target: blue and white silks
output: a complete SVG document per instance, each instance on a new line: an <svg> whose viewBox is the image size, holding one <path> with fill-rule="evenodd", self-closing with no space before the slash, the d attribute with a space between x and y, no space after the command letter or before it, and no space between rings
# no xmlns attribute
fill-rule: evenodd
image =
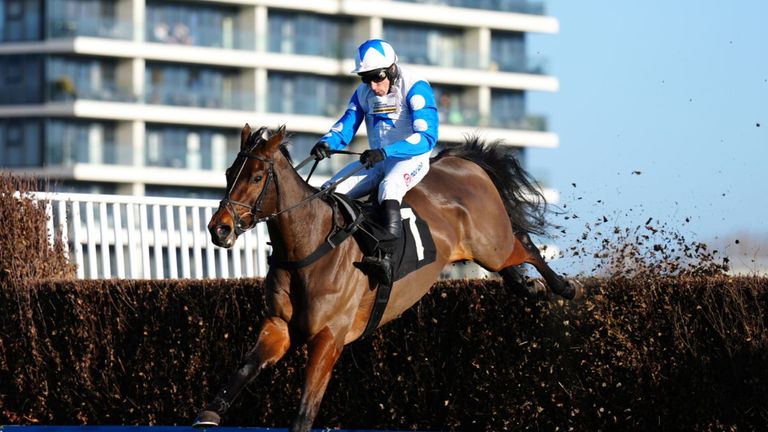
<svg viewBox="0 0 768 432"><path fill-rule="evenodd" d="M372 149L383 148L387 157L404 158L431 152L438 140L438 112L433 92L428 82L410 73L399 65L400 75L391 88L389 94L379 97L371 89L369 85L361 83L352 96L346 111L339 120L322 139L327 142L332 150L339 150L347 146L352 140L363 120L365 120L369 144Z"/></svg>
<svg viewBox="0 0 768 432"><path fill-rule="evenodd" d="M337 192L347 194L353 198L360 198L371 193L377 192L378 201L393 200L401 202L406 193L425 177L429 169L429 158L438 138L438 113L433 92L427 81L410 74L407 70L400 68L400 75L386 96L377 97L367 84L362 84L356 89L345 112L340 119L322 139L328 143L331 149L338 150L347 147L365 118L369 144L372 149L383 149L387 158L370 168L357 172L335 188ZM326 187L360 167L360 161L353 161L322 186Z"/></svg>

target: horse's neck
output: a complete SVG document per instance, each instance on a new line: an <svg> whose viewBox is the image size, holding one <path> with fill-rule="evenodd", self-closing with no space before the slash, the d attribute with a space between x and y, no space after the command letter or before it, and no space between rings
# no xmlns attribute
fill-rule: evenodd
<svg viewBox="0 0 768 432"><path fill-rule="evenodd" d="M316 198L297 206L301 202L308 199L315 191L297 173L286 159L281 158L276 161L275 172L278 184L277 211L291 209L276 217L273 223L269 225L270 236L274 250L288 260L295 260L303 258L314 250L325 238L330 228L332 212L329 206L320 199Z"/></svg>

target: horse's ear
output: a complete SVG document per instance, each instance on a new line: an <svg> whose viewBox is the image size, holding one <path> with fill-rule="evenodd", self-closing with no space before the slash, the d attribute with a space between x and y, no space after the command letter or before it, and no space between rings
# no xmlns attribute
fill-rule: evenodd
<svg viewBox="0 0 768 432"><path fill-rule="evenodd" d="M286 129L285 125L281 125L275 133L270 136L268 143L268 147L270 152L274 152L278 149L279 145L283 143L285 137Z"/></svg>
<svg viewBox="0 0 768 432"><path fill-rule="evenodd" d="M248 123L246 123L241 132L241 148L244 148L249 138L251 133L251 129Z"/></svg>

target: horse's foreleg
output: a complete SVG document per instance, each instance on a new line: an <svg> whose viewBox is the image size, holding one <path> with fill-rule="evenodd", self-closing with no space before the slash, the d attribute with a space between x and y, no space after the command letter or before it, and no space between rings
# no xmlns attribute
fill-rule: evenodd
<svg viewBox="0 0 768 432"><path fill-rule="evenodd" d="M304 432L309 431L318 411L323 396L332 373L333 368L343 349L343 345L337 340L329 329L326 327L313 337L309 344L308 360L305 379L299 411L290 428L290 432Z"/></svg>
<svg viewBox="0 0 768 432"><path fill-rule="evenodd" d="M261 370L274 364L282 358L290 346L290 340L288 326L283 319L276 317L270 317L263 322L256 345L247 355L245 364L231 377L229 381L219 392L212 402L202 411L198 415L192 427L206 427L219 426L220 415L225 413L242 389L258 375Z"/></svg>
<svg viewBox="0 0 768 432"><path fill-rule="evenodd" d="M538 249L533 243L528 234L524 233L515 233L516 239L522 247L525 253L524 262L533 265L542 276L551 290L556 294L568 299L575 299L581 296L583 289L578 282L572 282L559 275L549 266L541 255Z"/></svg>

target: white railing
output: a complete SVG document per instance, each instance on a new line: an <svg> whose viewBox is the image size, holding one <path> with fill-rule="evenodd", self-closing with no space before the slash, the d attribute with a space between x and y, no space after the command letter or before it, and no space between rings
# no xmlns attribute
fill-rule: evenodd
<svg viewBox="0 0 768 432"><path fill-rule="evenodd" d="M245 234L232 249L218 248L210 240L206 225L219 204L216 200L167 198L153 197L39 192L31 196L45 201L48 215L48 235L51 242L60 235L71 262L77 264L77 277L90 279L109 278L154 279L171 278L264 277L267 271L266 259L270 251L266 230L263 223Z"/></svg>

